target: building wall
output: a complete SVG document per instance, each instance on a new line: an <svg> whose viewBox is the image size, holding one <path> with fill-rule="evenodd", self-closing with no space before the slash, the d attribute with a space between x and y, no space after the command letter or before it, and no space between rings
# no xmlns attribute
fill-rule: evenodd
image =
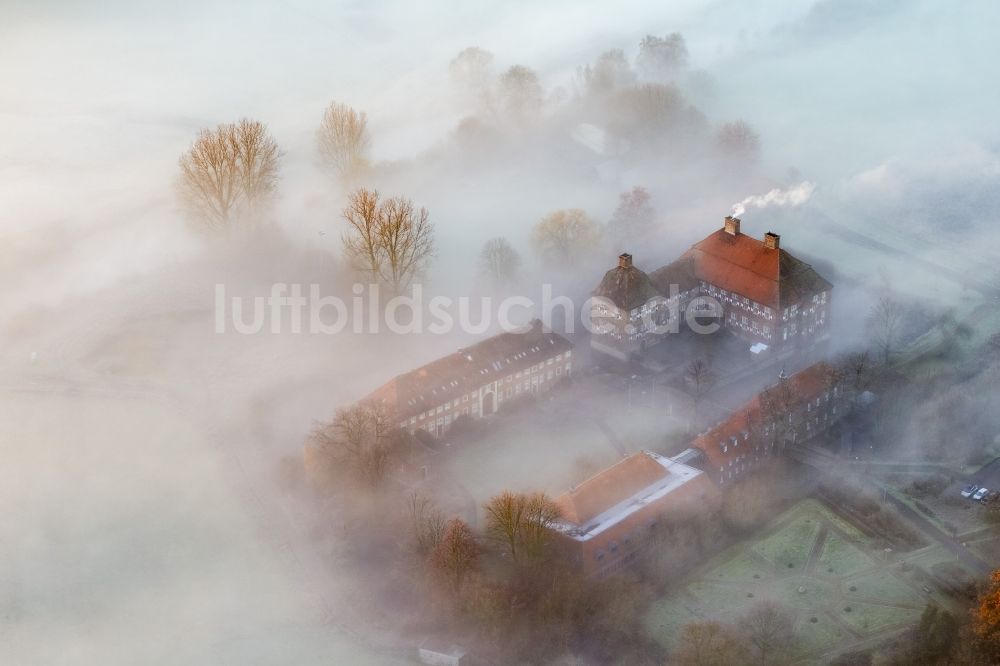
<svg viewBox="0 0 1000 666"><path fill-rule="evenodd" d="M846 414L847 393L835 385L795 407L779 422L772 417L770 422L751 429L736 431L720 427L700 437L694 446L703 450L706 457L705 470L718 485L723 486L737 480L766 460L783 451L788 445L805 442L823 433ZM723 429L723 433L713 433L718 429Z"/></svg>
<svg viewBox="0 0 1000 666"><path fill-rule="evenodd" d="M650 300L641 307L626 311L609 302L595 302L591 309L591 320L600 322L601 326L611 327L607 332L598 332L596 326L591 335L591 345L599 351L623 360L628 360L634 353L639 353L661 341L669 333L661 328L669 326L671 316L681 317L687 304L698 290L690 290L669 298L658 297Z"/></svg>
<svg viewBox="0 0 1000 666"><path fill-rule="evenodd" d="M712 511L718 507L721 500L718 490L705 474L700 474L653 503L648 504L626 517L622 521L586 541L579 541L562 534L557 535L560 545L570 562L586 576L608 576L633 564L642 549L647 545L650 531L666 518L678 520L701 511Z"/></svg>
<svg viewBox="0 0 1000 666"><path fill-rule="evenodd" d="M572 376L572 352L568 350L523 370L515 372L485 384L475 391L451 398L434 407L401 422L400 426L412 433L423 429L437 436L445 434L457 418L464 415L473 418L480 418L496 412L505 401L519 397L523 394L539 394L549 391L558 380Z"/></svg>

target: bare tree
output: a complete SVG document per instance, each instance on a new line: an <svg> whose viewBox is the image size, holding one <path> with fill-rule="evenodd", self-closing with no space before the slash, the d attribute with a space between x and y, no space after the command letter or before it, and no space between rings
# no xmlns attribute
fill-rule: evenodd
<svg viewBox="0 0 1000 666"><path fill-rule="evenodd" d="M280 150L262 122L243 119L236 123L222 124L212 130L206 129L201 131L189 150L182 155L179 162L181 172L178 184L178 193L183 204L191 214L212 230L228 232L239 217L260 213L273 198L277 184Z"/></svg>
<svg viewBox="0 0 1000 666"><path fill-rule="evenodd" d="M872 310L869 321L872 328L875 341L883 363L888 364L894 351L901 327L903 312L902 304L886 296L881 298Z"/></svg>
<svg viewBox="0 0 1000 666"><path fill-rule="evenodd" d="M552 212L540 221L533 230L533 240L540 255L545 259L564 267L571 265L574 261L578 261L597 247L600 237L599 227L580 209L565 209Z"/></svg>
<svg viewBox="0 0 1000 666"><path fill-rule="evenodd" d="M543 493L516 493L505 491L490 500L485 506L487 525L487 533L494 539L503 544L515 564L521 563L525 557L532 559L539 559L543 554L550 535L553 522L559 518L560 513L558 507Z"/></svg>
<svg viewBox="0 0 1000 666"><path fill-rule="evenodd" d="M717 144L724 157L729 158L735 158L742 161L751 162L755 161L759 158L760 150L760 137L749 124L742 120L738 120L723 125L718 131L716 138Z"/></svg>
<svg viewBox="0 0 1000 666"><path fill-rule="evenodd" d="M861 351L848 354L841 363L843 378L853 390L856 394L866 390L871 380L871 360L868 351Z"/></svg>
<svg viewBox="0 0 1000 666"><path fill-rule="evenodd" d="M536 492L525 496L526 508L521 530L523 543L523 551L529 558L537 560L543 556L550 539L554 522L560 518L561 512L557 505L544 493Z"/></svg>
<svg viewBox="0 0 1000 666"><path fill-rule="evenodd" d="M329 453L334 460L340 460L353 468L365 482L373 486L378 485L386 476L393 434L397 428L393 413L383 401L369 401L338 410L332 423L318 428L312 436L314 442Z"/></svg>
<svg viewBox="0 0 1000 666"><path fill-rule="evenodd" d="M650 203L650 195L645 188L635 186L630 190L619 195L619 204L608 224L609 235L616 243L620 247L624 248L627 243L636 241L644 237L651 231L655 217L655 211Z"/></svg>
<svg viewBox="0 0 1000 666"><path fill-rule="evenodd" d="M374 283L385 283L396 293L400 293L425 271L434 251L433 230L427 210L423 208L417 209L410 200L400 197L381 200L378 191L361 188L350 194L348 203L342 214L350 227L343 237L344 252L355 268L363 273Z"/></svg>
<svg viewBox="0 0 1000 666"><path fill-rule="evenodd" d="M701 621L685 625L680 634L677 647L672 656L672 663L682 666L727 666L740 662L741 648L738 637L730 627L714 621Z"/></svg>
<svg viewBox="0 0 1000 666"><path fill-rule="evenodd" d="M479 262L480 273L487 277L495 287L508 285L515 281L519 269L522 263L521 257L505 237L496 237L486 242L481 250Z"/></svg>
<svg viewBox="0 0 1000 666"><path fill-rule="evenodd" d="M751 650L753 659L752 663L769 666L788 662L792 653L793 631L793 622L789 613L773 602L760 602L751 607L744 616L739 619L738 624L740 631Z"/></svg>
<svg viewBox="0 0 1000 666"><path fill-rule="evenodd" d="M451 584L452 589L456 594L461 588L461 584L465 576L474 566L481 553L481 549L472 531L466 523L458 518L454 518L446 524L441 539L434 549L431 557L431 561L434 567L444 574Z"/></svg>
<svg viewBox="0 0 1000 666"><path fill-rule="evenodd" d="M440 542L445 530L445 520L443 515L431 499L415 492L410 495L408 505L414 537L418 552L422 554L429 554Z"/></svg>
<svg viewBox="0 0 1000 666"><path fill-rule="evenodd" d="M504 111L508 118L516 124L528 124L537 119L541 112L543 96L543 90L537 74L529 68L516 64L501 75L499 81L499 92Z"/></svg>
<svg viewBox="0 0 1000 666"><path fill-rule="evenodd" d="M497 541L504 544L514 562L518 562L520 541L520 528L524 518L525 506L521 496L509 491L504 491L499 495L491 498L485 506L487 526L487 534Z"/></svg>
<svg viewBox="0 0 1000 666"><path fill-rule="evenodd" d="M325 111L317 135L317 142L320 153L325 163L338 172L340 176L346 178L357 174L368 166L368 153L370 145L367 116L345 104L333 101Z"/></svg>
<svg viewBox="0 0 1000 666"><path fill-rule="evenodd" d="M692 401L692 417L691 421L692 427L696 426L699 419L699 409L702 401L714 382L714 375L708 362L701 358L691 361L685 371L685 378L691 389Z"/></svg>
<svg viewBox="0 0 1000 666"><path fill-rule="evenodd" d="M657 37L649 34L641 40L639 51L636 61L637 69L646 79L656 81L670 80L687 65L688 53L683 36L679 33L672 33L664 37Z"/></svg>
<svg viewBox="0 0 1000 666"><path fill-rule="evenodd" d="M789 381L782 374L778 383L762 391L758 397L760 420L759 427L766 432L774 445L779 447L783 446L790 437L794 439L795 428L798 424L793 422L793 415L796 405L796 398Z"/></svg>

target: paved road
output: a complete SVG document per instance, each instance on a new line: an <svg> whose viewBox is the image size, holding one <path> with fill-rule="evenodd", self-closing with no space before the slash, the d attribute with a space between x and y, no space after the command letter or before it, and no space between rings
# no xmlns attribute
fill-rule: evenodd
<svg viewBox="0 0 1000 666"><path fill-rule="evenodd" d="M942 531L925 517L901 500L886 492L886 497L902 515L918 527L928 536L939 542L951 552L964 564L984 576L988 576L992 570L991 566L963 546L961 542Z"/></svg>
<svg viewBox="0 0 1000 666"><path fill-rule="evenodd" d="M898 511L906 519L927 536L945 547L960 561L971 569L985 576L992 572L992 567L970 551L959 541L940 529L924 516L904 502L891 494L886 492L870 477L862 473L860 476L887 499ZM823 472L830 473L839 468L847 467L843 461L828 453L814 447L795 446L789 449L789 454L799 461Z"/></svg>

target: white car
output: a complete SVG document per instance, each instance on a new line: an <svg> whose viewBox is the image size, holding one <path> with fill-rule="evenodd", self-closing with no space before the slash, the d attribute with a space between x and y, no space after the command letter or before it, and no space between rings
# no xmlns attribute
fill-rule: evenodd
<svg viewBox="0 0 1000 666"><path fill-rule="evenodd" d="M972 497L973 500L978 501L982 499L986 496L989 491L986 487L983 487L978 490L975 493Z"/></svg>
<svg viewBox="0 0 1000 666"><path fill-rule="evenodd" d="M962 488L960 493L962 497L966 498L970 498L979 488L977 484L971 484Z"/></svg>

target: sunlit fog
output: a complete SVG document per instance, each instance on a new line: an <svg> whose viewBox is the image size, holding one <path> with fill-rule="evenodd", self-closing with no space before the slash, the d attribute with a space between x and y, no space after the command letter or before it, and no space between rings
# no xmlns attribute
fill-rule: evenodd
<svg viewBox="0 0 1000 666"><path fill-rule="evenodd" d="M101 2L4 0L0 13L0 664L684 664L1000 664L1000 166L998 4L890 0L535 2Z"/></svg>

